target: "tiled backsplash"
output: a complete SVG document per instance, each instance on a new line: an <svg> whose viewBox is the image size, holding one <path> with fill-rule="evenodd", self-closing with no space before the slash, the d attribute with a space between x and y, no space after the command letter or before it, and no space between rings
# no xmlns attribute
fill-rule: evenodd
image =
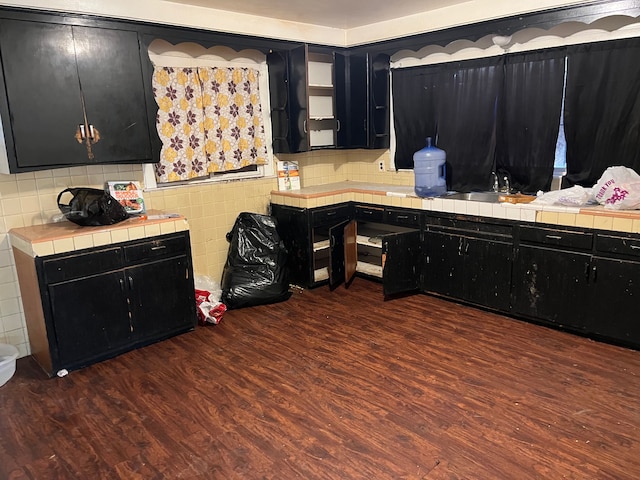
<svg viewBox="0 0 640 480"><path fill-rule="evenodd" d="M19 347L21 357L30 353L14 262L7 233L11 228L48 223L59 211L55 200L59 192L70 186L89 186L101 188L107 180L142 180L142 168L137 165L127 166L95 166L67 168L14 175L0 175L0 343L9 343ZM238 214L244 211L266 213L270 199L270 192L278 187L274 178L193 185L145 192L145 200L148 208L180 213L188 219L190 232L195 275L207 275L220 282L228 248L225 236L231 229ZM348 180L353 180L408 185L414 181L411 172L380 172L377 167L380 160L388 166L388 152L363 150L323 150L303 154L280 156L299 162L302 182L305 186Z"/></svg>

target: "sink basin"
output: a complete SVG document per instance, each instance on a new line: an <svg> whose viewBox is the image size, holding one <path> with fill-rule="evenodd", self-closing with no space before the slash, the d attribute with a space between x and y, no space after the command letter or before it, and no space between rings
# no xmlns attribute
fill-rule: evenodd
<svg viewBox="0 0 640 480"><path fill-rule="evenodd" d="M463 200L483 202L492 203L499 203L499 197L502 193L490 191L485 192L458 192L449 194L442 197L442 198Z"/></svg>

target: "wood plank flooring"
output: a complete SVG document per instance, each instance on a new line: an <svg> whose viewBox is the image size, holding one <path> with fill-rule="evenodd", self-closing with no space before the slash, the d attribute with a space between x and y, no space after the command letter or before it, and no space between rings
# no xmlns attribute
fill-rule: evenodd
<svg viewBox="0 0 640 480"><path fill-rule="evenodd" d="M0 390L0 479L562 479L640 479L640 352L596 342L421 294L383 302L380 285L357 277L348 290L321 288L294 295L288 302L227 312L221 324L206 327L72 373L64 378L47 379L31 358L20 359L16 376Z"/></svg>

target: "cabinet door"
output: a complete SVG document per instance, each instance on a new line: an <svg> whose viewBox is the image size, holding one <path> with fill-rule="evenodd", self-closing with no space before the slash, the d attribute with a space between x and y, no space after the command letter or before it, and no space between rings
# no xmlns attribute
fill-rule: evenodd
<svg viewBox="0 0 640 480"><path fill-rule="evenodd" d="M389 56L385 54L362 54L349 56L349 70L350 116L348 120L350 133L349 138L351 148L388 148L390 139L390 103Z"/></svg>
<svg viewBox="0 0 640 480"><path fill-rule="evenodd" d="M349 99L348 126L348 146L352 148L364 148L368 147L368 120L369 90L368 55L351 55L349 58Z"/></svg>
<svg viewBox="0 0 640 480"><path fill-rule="evenodd" d="M588 279L590 267L590 254L581 253L524 245L520 245L514 265L512 281L513 297L513 309L515 313L584 331L587 321Z"/></svg>
<svg viewBox="0 0 640 480"><path fill-rule="evenodd" d="M96 163L150 162L152 157L145 92L142 74L138 37L136 32L98 28L73 27L79 78L85 102L88 122L100 131L100 140L92 146Z"/></svg>
<svg viewBox="0 0 640 480"><path fill-rule="evenodd" d="M76 368L86 365L97 359L107 357L110 353L120 351L132 343L132 330L125 291L125 281L121 271L77 279L70 281L49 285L48 290L51 308L53 328L55 334L53 358L54 371L63 368Z"/></svg>
<svg viewBox="0 0 640 480"><path fill-rule="evenodd" d="M348 108L348 87L346 71L346 59L344 55L337 53L333 53L334 73L334 98L336 122L336 146L341 147L349 147Z"/></svg>
<svg viewBox="0 0 640 480"><path fill-rule="evenodd" d="M306 287L313 283L312 248L312 242L309 224L309 216L307 210L293 207L272 204L271 211L277 222L277 230L287 250L287 266L289 270L291 284Z"/></svg>
<svg viewBox="0 0 640 480"><path fill-rule="evenodd" d="M81 164L87 162L86 150L74 138L78 124L82 122L83 117L72 27L68 26L12 20L0 20L0 45L11 120L11 125L4 125L4 130L12 130L17 167L23 169L32 169L43 165L66 164Z"/></svg>
<svg viewBox="0 0 640 480"><path fill-rule="evenodd" d="M329 275L329 285L331 289L333 289L345 281L345 227L351 222L347 221L344 221L329 228L330 248Z"/></svg>
<svg viewBox="0 0 640 480"><path fill-rule="evenodd" d="M138 342L144 343L173 335L178 332L186 331L195 327L195 304L193 282L189 274L188 261L186 257L178 257L158 261L127 269L125 273L126 281L132 308L132 328L134 339Z"/></svg>
<svg viewBox="0 0 640 480"><path fill-rule="evenodd" d="M390 295L413 291L419 288L420 280L421 264L420 231L389 234L385 235L383 239L383 290L385 295Z"/></svg>
<svg viewBox="0 0 640 480"><path fill-rule="evenodd" d="M368 129L369 139L368 144L369 148L380 149L389 147L390 141L390 114L389 110L390 100L390 71L389 56L385 54L374 55L371 61L371 78L370 83L371 87L371 95L369 103L370 119Z"/></svg>
<svg viewBox="0 0 640 480"><path fill-rule="evenodd" d="M589 332L609 338L637 348L640 344L640 321L638 321L638 306L640 302L640 262L595 257L592 259L591 286L590 298L591 305L588 324L587 328Z"/></svg>
<svg viewBox="0 0 640 480"><path fill-rule="evenodd" d="M309 146L308 123L309 119L308 112L308 94L307 59L308 55L307 46L304 45L293 49L289 53L289 73L290 95L290 132L289 136L291 153L305 152L309 150Z"/></svg>
<svg viewBox="0 0 640 480"><path fill-rule="evenodd" d="M290 153L289 136L290 130L289 126L290 118L289 110L290 104L289 100L288 67L288 57L287 52L271 52L267 54L267 60L269 75L269 85L273 146L274 153Z"/></svg>
<svg viewBox="0 0 640 480"><path fill-rule="evenodd" d="M430 231L425 233L425 263L423 287L426 291L437 293L461 299L463 293L462 277L464 264L464 237L442 232Z"/></svg>
<svg viewBox="0 0 640 480"><path fill-rule="evenodd" d="M464 273L463 277L464 287L464 300L480 305L505 311L509 310L510 302L511 270L512 266L513 247L511 243L467 237L464 246Z"/></svg>

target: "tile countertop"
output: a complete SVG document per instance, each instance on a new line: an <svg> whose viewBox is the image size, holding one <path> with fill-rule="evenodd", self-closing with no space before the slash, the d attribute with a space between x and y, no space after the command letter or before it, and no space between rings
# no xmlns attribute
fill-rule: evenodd
<svg viewBox="0 0 640 480"><path fill-rule="evenodd" d="M308 187L293 191L271 191L271 199L272 203L302 208L311 208L349 201L417 209L524 221L626 232L640 233L640 210L628 210L622 211L606 209L601 206L583 207L551 206L532 203L492 203L443 198L420 198L413 192L413 186L407 186L349 181L340 182Z"/></svg>
<svg viewBox="0 0 640 480"><path fill-rule="evenodd" d="M148 211L147 218L141 217L133 217L112 226L83 227L66 220L59 222L11 229L9 233L10 245L32 257L50 255L122 242L182 231L189 230L186 218L182 216L171 216L159 211Z"/></svg>

